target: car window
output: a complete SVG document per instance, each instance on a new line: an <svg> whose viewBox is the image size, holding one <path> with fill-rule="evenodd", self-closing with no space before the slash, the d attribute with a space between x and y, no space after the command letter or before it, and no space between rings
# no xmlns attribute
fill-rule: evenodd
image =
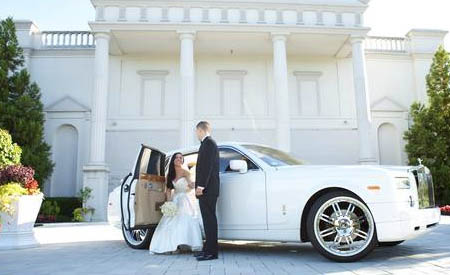
<svg viewBox="0 0 450 275"><path fill-rule="evenodd" d="M190 171L192 181L195 181L196 165L198 154L197 152L193 152L191 153L190 153L183 155L184 159L184 167ZM167 176L168 170L168 166L172 155L170 155L166 157L165 164L165 172Z"/></svg>
<svg viewBox="0 0 450 275"><path fill-rule="evenodd" d="M146 147L142 147L140 155L138 164L135 171L135 178L138 178L140 174L144 174L164 176L164 167L161 166L164 161L165 155L160 152L151 149Z"/></svg>
<svg viewBox="0 0 450 275"><path fill-rule="evenodd" d="M299 165L304 164L304 161L300 160L293 156L285 152L272 148L263 146L255 145L242 145L247 149L257 156L259 158L271 166L276 167L280 166L284 166Z"/></svg>
<svg viewBox="0 0 450 275"><path fill-rule="evenodd" d="M233 160L244 160L247 162L248 170L258 170L259 168L249 159L245 156L235 150L228 148L220 148L219 151L220 163L220 167L219 171L222 172L238 172L236 171L231 170L230 165L230 161Z"/></svg>

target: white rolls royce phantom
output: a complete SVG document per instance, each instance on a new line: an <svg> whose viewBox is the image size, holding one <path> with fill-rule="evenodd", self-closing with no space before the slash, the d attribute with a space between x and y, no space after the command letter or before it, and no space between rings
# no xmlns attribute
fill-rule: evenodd
<svg viewBox="0 0 450 275"><path fill-rule="evenodd" d="M440 219L440 211L435 205L432 179L429 169L423 166L335 165L307 165L289 154L267 146L254 144L229 142L219 144L220 160L220 195L217 208L220 239L235 240L298 242L310 242L323 255L332 260L346 262L358 260L365 256L376 246L393 246L428 231L437 225ZM143 144L133 169L122 181L121 185L110 194L108 212L108 220L121 228L126 242L131 248L148 248L151 241L153 231L161 217L160 206L164 201L166 165L172 153L166 153ZM198 147L181 150L189 167L195 169Z"/></svg>

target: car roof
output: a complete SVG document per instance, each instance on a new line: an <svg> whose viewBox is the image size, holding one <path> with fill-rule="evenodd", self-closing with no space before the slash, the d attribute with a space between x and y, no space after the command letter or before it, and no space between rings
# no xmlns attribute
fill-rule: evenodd
<svg viewBox="0 0 450 275"><path fill-rule="evenodd" d="M218 142L217 145L220 146L224 146L239 147L245 145L254 145L267 147L271 147L271 146L263 144L253 143L247 142L227 141L223 142ZM179 152L186 153L198 150L200 145L200 144L197 145L184 148L180 148L175 150L172 150L166 153L167 155L171 155L175 153L175 152Z"/></svg>

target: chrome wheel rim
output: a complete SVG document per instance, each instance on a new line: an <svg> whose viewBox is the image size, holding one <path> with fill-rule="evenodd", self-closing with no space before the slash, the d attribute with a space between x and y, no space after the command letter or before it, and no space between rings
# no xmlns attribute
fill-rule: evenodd
<svg viewBox="0 0 450 275"><path fill-rule="evenodd" d="M332 254L338 256L343 256L347 257L355 255L363 251L370 243L374 234L374 222L371 214L369 210L363 203L356 199L349 197L336 197L327 201L320 207L315 216L314 221L314 229L316 238L323 249Z"/></svg>
<svg viewBox="0 0 450 275"><path fill-rule="evenodd" d="M148 232L148 229L131 230L127 230L124 228L125 235L128 241L133 245L139 245L144 241L146 236Z"/></svg>

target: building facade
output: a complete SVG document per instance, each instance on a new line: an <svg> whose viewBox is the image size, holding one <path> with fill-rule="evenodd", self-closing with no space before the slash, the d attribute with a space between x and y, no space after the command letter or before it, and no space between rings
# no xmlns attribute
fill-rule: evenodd
<svg viewBox="0 0 450 275"><path fill-rule="evenodd" d="M96 220L105 220L108 194L130 170L142 142L166 151L196 144L194 129L197 120L208 120L213 124L215 138L219 141L243 141L267 144L290 152L311 164L406 164L403 134L410 124L408 109L413 101L426 101L425 79L435 50L443 41L446 31L413 29L403 37L371 37L366 34L371 29L364 25L364 12L369 4L369 0L234 0L209 1L201 0L156 1L150 0L91 0L96 12L95 20L89 23L91 31L42 31L31 21L16 21L18 35L32 79L41 87L46 115L45 133L47 142L51 145L55 171L44 190L47 196L74 196L81 187L88 186L94 190L90 204L96 208Z"/></svg>

